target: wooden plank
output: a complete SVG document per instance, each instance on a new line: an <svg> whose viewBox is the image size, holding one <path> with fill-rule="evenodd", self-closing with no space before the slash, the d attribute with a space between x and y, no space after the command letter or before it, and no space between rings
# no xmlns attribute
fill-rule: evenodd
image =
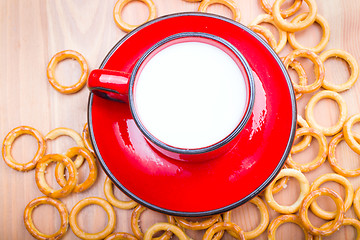
<svg viewBox="0 0 360 240"><path fill-rule="evenodd" d="M85 88L78 93L71 95L64 95L57 92L48 83L46 75L46 67L50 59L56 52L67 49L73 49L83 54L90 64L91 69L96 68L113 45L126 34L117 27L113 20L112 11L116 1L102 1L90 0L84 1L2 0L0 4L0 50L1 54L0 65L0 138L3 139L10 130L21 125L28 125L34 127L44 134L57 127L68 127L80 132L86 120L88 90ZM26 230L23 221L23 212L27 203L42 194L35 185L34 171L23 173L10 168L0 160L0 184L3 194L0 200L0 239L33 239ZM331 30L331 39L326 49L337 48L349 51L359 62L360 58L360 16L360 2L356 0L317 0L318 12L328 20ZM79 226L90 232L100 231L106 223L106 215L100 207L92 206L85 209L79 216ZM39 229L47 233L54 233L60 225L60 218L53 207L42 206L34 211L34 220ZM181 0L154 0L159 16L177 12L196 11L199 3L192 3ZM256 208L249 203L234 211L233 220L245 230L249 230L255 227L259 221L259 215ZM103 187L105 175L100 169L99 176L94 186L84 193L74 194L62 199L69 211L80 200L89 196L96 196L104 198ZM23 136L14 144L13 156L21 162L30 161L36 150L36 143L31 137ZM316 119L328 125L335 123L338 115L337 105L330 101L322 101L316 108ZM60 81L66 84L73 83L80 74L79 65L73 61L64 61L59 66L56 73ZM123 14L125 19L132 23L139 23L146 19L147 10L144 4L134 1L126 7ZM236 1L242 12L242 23L246 25L259 14L263 13L259 1ZM341 143L336 153L343 167L359 168L359 156L351 151L345 144ZM340 61L331 60L325 64L330 76L331 81L344 82L348 72L346 65ZM356 83L354 87L348 91L341 93L347 103L350 115L360 112L359 96L360 92L360 83ZM299 189L296 181L290 180L288 188L275 196L280 203L288 204L295 200ZM315 45L321 35L320 28L314 26L296 35L302 44ZM131 233L130 222L131 211L116 209L117 219L116 231L123 231ZM48 144L48 153L63 152L74 144L72 140L63 137ZM303 233L297 227L290 224L280 228L277 236L281 239L295 239ZM141 219L141 226L145 229L157 221L166 221L165 216L148 210ZM353 239L355 232L346 226L328 239ZM332 171L327 162L318 169L306 174L311 183L320 174ZM231 11L223 6L217 4L209 7L209 12L231 17ZM317 148L315 144L310 149L296 157L297 161L305 162L316 154ZM304 107L311 93L299 101L299 113L304 115ZM50 168L47 176L51 186L56 186L55 179L51 176L54 168ZM188 231L189 235L195 239L201 239L203 232ZM320 199L320 205L330 209L334 206L326 199ZM355 190L360 186L360 177L350 178ZM344 196L344 190L336 184L324 184L337 190ZM75 239L74 235L70 229L63 239ZM352 208L346 213L346 217L356 217ZM279 214L269 209L271 220ZM280 55L284 56L291 50L288 46ZM87 171L84 167L79 174L86 175ZM311 217L315 223L320 224L321 220ZM258 239L267 239L265 232ZM307 69L311 70L311 65L305 62ZM232 239L228 235L223 239ZM117 196L122 195L116 191Z"/></svg>

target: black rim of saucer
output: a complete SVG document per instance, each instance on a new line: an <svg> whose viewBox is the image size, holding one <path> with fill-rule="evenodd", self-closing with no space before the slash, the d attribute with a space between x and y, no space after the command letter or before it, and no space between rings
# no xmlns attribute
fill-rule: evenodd
<svg viewBox="0 0 360 240"><path fill-rule="evenodd" d="M231 19L217 15L208 13L185 12L183 13L178 13L166 15L145 23L141 25L123 37L109 52L104 59L99 68L102 69L109 59L119 46L134 34L147 26L160 21L171 18L185 16L200 16L219 19L237 26L251 35L256 38L259 42L265 46L267 50L271 53L281 69L285 77L290 95L292 108L292 120L291 129L287 145L281 158L277 166L269 177L251 193L238 201L223 207L211 210L198 212L192 212L176 211L160 207L150 203L138 197L122 185L111 172L101 156L95 140L92 123L92 118L91 114L92 110L93 95L90 91L88 103L88 122L90 137L94 150L102 168L113 183L129 197L140 204L152 210L173 216L192 217L203 217L217 214L229 211L247 202L256 196L268 186L280 171L284 164L290 152L295 136L297 113L296 103L294 91L290 78L286 69L278 55L275 52L262 38L242 24Z"/></svg>

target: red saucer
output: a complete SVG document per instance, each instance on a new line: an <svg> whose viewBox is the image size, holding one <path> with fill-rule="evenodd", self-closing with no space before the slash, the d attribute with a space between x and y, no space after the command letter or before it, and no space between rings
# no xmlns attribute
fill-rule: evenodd
<svg viewBox="0 0 360 240"><path fill-rule="evenodd" d="M131 198L147 207L170 215L191 216L205 216L227 211L244 203L258 194L267 186L280 170L289 153L294 137L296 125L296 103L291 83L287 72L278 56L260 37L237 22L215 15L199 13L182 13L161 17L143 25L124 37L107 55L100 68L131 72L134 65L144 52L161 39L182 32L203 32L219 36L234 45L246 58L254 73L255 85L255 101L252 114L247 124L240 134L240 140L234 149L218 158L199 163L180 162L161 155L148 144L133 120L127 104L104 99L91 94L89 98L88 115L90 134L97 156L104 170L114 183Z"/></svg>

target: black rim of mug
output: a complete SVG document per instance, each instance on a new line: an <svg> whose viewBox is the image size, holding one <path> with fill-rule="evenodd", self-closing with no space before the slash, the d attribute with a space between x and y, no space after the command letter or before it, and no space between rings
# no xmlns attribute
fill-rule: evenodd
<svg viewBox="0 0 360 240"><path fill-rule="evenodd" d="M241 131L245 126L251 115L255 99L255 89L254 80L251 68L242 54L230 43L222 38L211 34L200 32L180 32L182 33L175 34L163 39L155 44L148 50L143 55L137 62L133 69L129 82L129 99L130 109L135 122L142 133L149 140L161 148L174 153L190 155L202 154L216 150L231 142ZM232 51L237 57L239 59L245 70L247 75L249 94L247 101L247 108L242 119L235 129L226 137L222 140L212 145L203 148L193 149L189 149L177 148L166 144L154 137L144 126L141 122L136 110L134 98L133 88L137 73L140 67L150 54L164 44L174 40L188 37L196 37L207 38L218 42Z"/></svg>

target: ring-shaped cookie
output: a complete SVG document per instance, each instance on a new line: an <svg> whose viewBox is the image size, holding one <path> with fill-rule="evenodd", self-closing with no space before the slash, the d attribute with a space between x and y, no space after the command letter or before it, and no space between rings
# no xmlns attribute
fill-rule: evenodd
<svg viewBox="0 0 360 240"><path fill-rule="evenodd" d="M116 232L118 233L113 233L106 237L105 240L139 240L136 237L131 234L124 232Z"/></svg>
<svg viewBox="0 0 360 240"><path fill-rule="evenodd" d="M296 212L300 207L302 201L309 191L309 183L306 177L299 170L293 169L282 169L278 175L276 177L269 185L265 190L265 199L269 206L274 210L280 213L285 214L290 214ZM272 189L276 181L281 178L286 176L293 177L297 179L299 181L300 187L300 191L299 196L295 203L289 206L283 206L278 204L275 200L273 196Z"/></svg>
<svg viewBox="0 0 360 240"><path fill-rule="evenodd" d="M175 222L175 225L181 228L185 233L186 235L186 230L185 230L186 228L180 225L178 221L177 220L177 218L176 221L174 221L172 220L175 220L175 217L169 216L167 216L168 220L168 222L172 223L173 225L173 222ZM213 240L218 240L222 239L223 235L224 235L225 231L218 231L220 232L216 233L212 239ZM218 222L222 222L223 220L220 214L219 217ZM192 229L195 230L197 229ZM192 224L191 222L190 224ZM211 227L210 225L209 227Z"/></svg>
<svg viewBox="0 0 360 240"><path fill-rule="evenodd" d="M258 15L249 25L250 26L254 25L258 25L262 23L268 23L273 25L278 31L279 35L279 39L277 43L277 45L274 49L275 52L278 53L284 48L287 42L287 33L279 28L277 26L275 23L273 18L272 15L266 14L260 14L262 15Z"/></svg>
<svg viewBox="0 0 360 240"><path fill-rule="evenodd" d="M114 196L112 182L107 176L104 183L104 192L105 196L110 203L114 206L121 209L131 209L137 206L139 204L132 200L126 201L122 201L118 199Z"/></svg>
<svg viewBox="0 0 360 240"><path fill-rule="evenodd" d="M299 83L297 83L301 86L306 86L308 78L305 70L299 61L298 61L294 59L289 65L289 67L290 67L296 71L299 77ZM301 93L295 92L296 101L297 100L299 100L303 95L303 93Z"/></svg>
<svg viewBox="0 0 360 240"><path fill-rule="evenodd" d="M301 127L309 127L308 123L306 121L301 115L297 115L297 124Z"/></svg>
<svg viewBox="0 0 360 240"><path fill-rule="evenodd" d="M259 209L260 213L260 222L258 226L254 229L252 231L244 232L245 238L248 239L252 239L257 237L263 233L266 229L268 227L269 221L269 213L267 208L265 204L262 199L258 197L255 197L249 201L251 203L255 205ZM224 222L232 222L231 219L231 211L229 211L223 214ZM233 232L229 231L229 234L233 236L233 237L237 237L236 236Z"/></svg>
<svg viewBox="0 0 360 240"><path fill-rule="evenodd" d="M272 193L275 194L279 192L287 187L287 183L289 179L289 177L284 177L276 181L272 190ZM283 169L284 169L288 168L286 164L284 164ZM264 189L262 193L266 192L265 191Z"/></svg>
<svg viewBox="0 0 360 240"><path fill-rule="evenodd" d="M281 215L272 220L268 228L268 240L275 240L276 232L279 226L285 223L293 223L297 225L303 230L305 238L305 240L311 240L314 238L313 237L307 230L303 225L299 217L299 216L292 214L288 215Z"/></svg>
<svg viewBox="0 0 360 240"><path fill-rule="evenodd" d="M343 132L345 141L346 141L350 148L358 154L360 154L360 146L359 142L355 139L355 133L353 133L351 129L355 123L360 121L360 113L359 113L350 117L345 123L343 127Z"/></svg>
<svg viewBox="0 0 360 240"><path fill-rule="evenodd" d="M276 181L275 182L274 186L272 190L272 193L275 194L279 192L287 187L287 183L289 179L289 177L284 177ZM259 192L259 196L264 196L265 192L265 188L260 194ZM285 163L283 166L283 169L286 169L287 167L287 166Z"/></svg>
<svg viewBox="0 0 360 240"><path fill-rule="evenodd" d="M90 140L88 125L88 124L87 122L84 126L81 136L83 140L85 146L94 156L95 154L92 144Z"/></svg>
<svg viewBox="0 0 360 240"><path fill-rule="evenodd" d="M360 168L356 169L345 169L340 166L336 158L335 151L337 145L343 140L344 140L344 136L342 132L340 132L331 139L329 143L328 156L328 160L331 167L335 172L345 177L355 177L360 175ZM360 142L360 138L356 136L355 135L355 139Z"/></svg>
<svg viewBox="0 0 360 240"><path fill-rule="evenodd" d="M218 240L222 239L225 232L224 230L218 232L213 236L212 240ZM223 220L221 216L220 217L219 223L220 222L224 221Z"/></svg>
<svg viewBox="0 0 360 240"><path fill-rule="evenodd" d="M287 9L285 9L281 10L281 15L284 19L285 18L289 17L295 14L300 8L302 4L302 0L294 0L294 3ZM272 8L273 6L267 1L269 0L260 0L261 5L264 11L269 14L272 14Z"/></svg>
<svg viewBox="0 0 360 240"><path fill-rule="evenodd" d="M356 230L356 236L357 236L355 240L360 240L360 221L352 218L344 218L343 221L342 226L346 225L349 226L353 226ZM327 228L331 223L332 222L327 222L320 227L322 228ZM322 237L320 236L314 236L314 240L322 240Z"/></svg>
<svg viewBox="0 0 360 240"><path fill-rule="evenodd" d="M76 204L72 209L69 216L69 220L70 226L74 234L78 237L82 239L103 239L113 232L115 228L116 222L116 215L114 210L110 203L109 203L105 200L101 198L95 197L89 197L84 199L83 199ZM77 223L77 219L76 218L79 212L85 207L89 205L93 205L93 204L97 205L103 208L106 212L108 217L107 226L101 231L97 233L87 233L80 229Z"/></svg>
<svg viewBox="0 0 360 240"><path fill-rule="evenodd" d="M357 80L359 76L359 66L356 60L352 55L347 52L343 50L337 49L331 49L326 51L325 51L320 54L320 58L324 63L328 58L333 57L338 57L342 59L347 62L350 68L350 76L348 80L344 83L340 84L335 84L330 82L325 79L324 80L322 86L323 88L337 92L341 92L351 88L355 83Z"/></svg>
<svg viewBox="0 0 360 240"><path fill-rule="evenodd" d="M211 240L216 233L221 231L224 230L228 230L226 231L231 232L236 236L235 238L237 239L244 240L246 239L243 231L239 226L234 223L230 222L220 222L213 225L209 228L208 228L203 237L203 240Z"/></svg>
<svg viewBox="0 0 360 240"><path fill-rule="evenodd" d="M156 239L158 238L153 238L153 236L156 232L161 231L171 232L173 234L177 236L179 240L190 240L186 234L178 227L172 224L168 223L156 223L147 230L143 238L140 239L147 240L151 240Z"/></svg>
<svg viewBox="0 0 360 240"><path fill-rule="evenodd" d="M75 141L79 148L80 147L85 147L84 143L80 134L73 130L69 128L60 127L50 131L47 135L46 134L44 140L53 140L60 136L66 136L70 137ZM82 165L84 160L83 156L79 155L78 155L75 160L74 162L77 169Z"/></svg>
<svg viewBox="0 0 360 240"><path fill-rule="evenodd" d="M113 17L115 22L119 28L128 33L140 25L134 25L127 23L122 19L121 15L122 11L126 5L130 2L135 1L139 1L145 3L149 10L149 15L146 21L147 22L156 18L156 8L154 2L151 0L118 0L115 5L113 11Z"/></svg>
<svg viewBox="0 0 360 240"><path fill-rule="evenodd" d="M360 219L360 186L355 192L354 196L353 205L354 211L357 217Z"/></svg>
<svg viewBox="0 0 360 240"><path fill-rule="evenodd" d="M56 198L61 198L66 196L70 194L73 190L76 184L78 179L77 170L74 163L71 159L64 155L60 154L47 154L37 163L35 171L35 177L36 183L40 191L44 194L49 197ZM46 181L45 176L46 168L51 162L55 162L64 164L68 172L69 177L66 184L60 189L56 190L50 187Z"/></svg>
<svg viewBox="0 0 360 240"><path fill-rule="evenodd" d="M260 25L250 25L247 27L256 33L264 37L264 38L270 46L271 48L275 50L277 46L277 43L275 38L269 29L266 28Z"/></svg>
<svg viewBox="0 0 360 240"><path fill-rule="evenodd" d="M4 162L10 167L18 171L28 171L34 169L38 161L44 156L46 149L46 144L44 138L41 133L34 128L27 126L20 126L11 130L6 136L3 142L2 150L2 154ZM16 138L24 134L27 134L32 136L36 139L38 144L38 148L35 155L32 160L26 163L19 163L15 161L11 154L12 145Z"/></svg>
<svg viewBox="0 0 360 240"><path fill-rule="evenodd" d="M309 8L309 11L306 17L302 21L296 22L292 22L286 21L281 15L281 11L280 9L281 5L286 1L284 0L275 0L274 5L273 3L272 13L275 22L278 26L280 28L285 31L290 32L294 32L302 30L306 28L312 24L315 21L317 13L317 5L315 0L304 0L307 4Z"/></svg>
<svg viewBox="0 0 360 240"><path fill-rule="evenodd" d="M221 214L216 214L218 215L214 215L209 218L205 219L202 221L189 221L185 218L181 217L175 217L175 219L181 227L192 230L201 230L206 229L210 227L217 222L221 220L220 215Z"/></svg>
<svg viewBox="0 0 360 240"><path fill-rule="evenodd" d="M86 160L88 164L89 169L89 173L87 179L83 182L79 184L76 185L73 190L75 193L84 191L89 188L93 185L97 178L97 172L98 174L96 162L94 157L86 148L82 147L71 147L65 154L67 157L71 159L75 156L79 155L83 156ZM57 183L62 187L64 187L67 181L65 177L65 166L60 163L56 165L55 171L55 175Z"/></svg>
<svg viewBox="0 0 360 240"><path fill-rule="evenodd" d="M343 222L344 216L344 206L342 198L334 191L328 188L320 188L310 192L305 197L301 205L299 212L299 216L305 228L309 231L314 235L326 236L330 235L339 229ZM324 228L320 227L320 228L313 226L308 217L308 209L312 202L319 196L327 196L333 199L336 205L336 217L328 227Z"/></svg>
<svg viewBox="0 0 360 240"><path fill-rule="evenodd" d="M293 49L305 49L318 53L325 49L326 46L329 41L330 37L330 28L328 23L325 18L317 14L316 17L315 22L319 24L322 29L322 37L319 43L314 47L306 47L302 45L297 41L295 36L295 32L288 32L288 41L290 45L291 45ZM304 20L307 15L307 13L302 13L294 18L291 22L297 23L298 22Z"/></svg>
<svg viewBox="0 0 360 240"><path fill-rule="evenodd" d="M50 61L47 67L47 76L50 83L55 89L61 93L66 94L70 94L75 93L79 91L85 86L89 72L89 67L87 62L83 56L79 53L75 51L71 50L65 50L55 54ZM60 84L57 80L55 76L55 71L57 64L66 59L74 59L80 64L81 70L82 73L78 82L70 86L65 86Z"/></svg>
<svg viewBox="0 0 360 240"><path fill-rule="evenodd" d="M299 57L303 57L307 58L313 62L315 67L315 74L316 78L314 82L311 84L303 86L292 81L293 86L295 91L299 93L309 93L313 92L317 90L321 87L324 80L325 74L325 70L324 65L319 56L313 52L309 50L301 49L296 49L286 56L283 61L286 68L287 69L292 61L296 58Z"/></svg>
<svg viewBox="0 0 360 240"><path fill-rule="evenodd" d="M131 228L134 234L138 239L142 239L144 238L144 234L141 230L139 225L141 213L148 209L143 206L139 205L136 207L135 207L132 213L131 218ZM172 237L173 233L172 231L165 231L162 235L156 238L153 238L153 240L168 240ZM173 225L176 223L174 217L171 217L167 215L167 219L170 224Z"/></svg>
<svg viewBox="0 0 360 240"><path fill-rule="evenodd" d="M334 173L328 173L318 177L318 178L314 180L310 187L310 191L312 191L318 189L323 183L331 181L341 184L345 189L345 193L344 206L344 211L346 212L351 206L353 201L354 195L354 190L352 186L352 185L348 179L338 174ZM326 211L320 208L315 199L310 206L311 209L313 213L317 216L326 220L331 220L335 218L336 214L336 212L332 212Z"/></svg>
<svg viewBox="0 0 360 240"><path fill-rule="evenodd" d="M303 128L305 127L296 130L295 139L305 135L307 136L309 135L316 139L318 141L319 145L319 149L318 154L315 159L314 159L310 162L303 164L298 163L293 160L292 155L292 150L290 153L286 161L286 163L289 167L297 169L301 171L302 172L308 172L313 170L317 168L325 162L327 155L328 151L328 147L326 138L318 129L312 128Z"/></svg>
<svg viewBox="0 0 360 240"><path fill-rule="evenodd" d="M240 22L241 18L241 14L240 9L238 5L235 1L231 0L202 0L199 6L198 11L201 12L206 12L207 9L210 5L215 4L221 4L227 7L231 10L233 15L232 19L238 22Z"/></svg>
<svg viewBox="0 0 360 240"><path fill-rule="evenodd" d="M331 136L336 134L341 131L347 118L347 114L348 112L346 103L339 93L333 91L325 90L317 93L311 97L305 108L305 117L310 127L315 128L322 132L325 136ZM324 127L317 123L314 117L314 108L317 103L321 100L326 98L334 100L338 105L339 106L340 114L339 118L336 124L330 127Z"/></svg>
<svg viewBox="0 0 360 240"><path fill-rule="evenodd" d="M308 78L305 70L299 61L298 61L294 59L292 60L294 61L290 62L289 67L290 67L295 70L298 75L299 81L298 85L305 86L307 85L307 80ZM297 100L301 99L304 94L295 91L295 96L296 100ZM282 62L284 62L285 57L281 57Z"/></svg>
<svg viewBox="0 0 360 240"><path fill-rule="evenodd" d="M24 222L25 226L28 231L34 238L39 239L60 239L66 232L67 231L69 222L68 217L68 212L66 207L65 204L58 200L44 196L43 197L39 197L34 199L30 202L28 204L25 208L24 213ZM37 207L43 204L48 204L53 206L58 210L60 217L61 221L60 228L56 233L52 234L45 234L39 231L35 226L33 222L32 215L33 210Z"/></svg>
<svg viewBox="0 0 360 240"><path fill-rule="evenodd" d="M302 151L306 149L311 143L312 137L309 135L305 135L301 141L296 144L293 145L291 151L293 153L297 153ZM297 125L299 125L302 129L302 127L306 127L308 128L309 126L305 119L303 118L299 115L297 115Z"/></svg>

